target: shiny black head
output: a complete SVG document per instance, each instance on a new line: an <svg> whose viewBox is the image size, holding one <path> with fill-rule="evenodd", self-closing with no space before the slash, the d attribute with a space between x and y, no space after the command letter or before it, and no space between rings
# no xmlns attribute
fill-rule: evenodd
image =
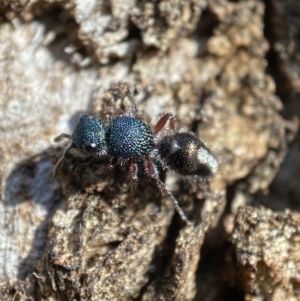
<svg viewBox="0 0 300 301"><path fill-rule="evenodd" d="M150 127L140 120L134 117L122 116L123 117L118 117L112 120L109 129L107 133L108 153L110 156L122 158L126 159L149 155L154 145L154 139L152 131Z"/></svg>
<svg viewBox="0 0 300 301"><path fill-rule="evenodd" d="M71 137L73 144L82 152L89 155L101 155L105 154L107 149L105 137L106 133L106 129L103 123L100 118L88 115L82 115L75 126L74 130Z"/></svg>
<svg viewBox="0 0 300 301"><path fill-rule="evenodd" d="M192 134L184 133L175 133L174 135L166 136L157 144L159 159L163 162L172 170L181 175L186 176L196 176L200 178L207 178L213 175L217 172L218 168L218 163L209 150L197 137Z"/></svg>

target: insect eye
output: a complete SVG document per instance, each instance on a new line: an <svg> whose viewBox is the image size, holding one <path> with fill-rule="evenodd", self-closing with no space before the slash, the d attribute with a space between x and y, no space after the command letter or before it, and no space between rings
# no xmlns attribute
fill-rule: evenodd
<svg viewBox="0 0 300 301"><path fill-rule="evenodd" d="M97 147L96 143L85 143L83 146L83 148L86 152L91 153L92 153L96 152L97 148Z"/></svg>

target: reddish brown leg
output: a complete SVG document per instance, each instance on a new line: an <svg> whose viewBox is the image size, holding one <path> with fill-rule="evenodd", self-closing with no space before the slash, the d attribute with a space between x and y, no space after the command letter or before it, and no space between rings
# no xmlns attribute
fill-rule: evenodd
<svg viewBox="0 0 300 301"><path fill-rule="evenodd" d="M173 114L169 112L167 112L161 117L157 123L154 128L154 134L156 134L160 132L166 125L169 120L169 126L171 130L174 130L175 128L175 123Z"/></svg>
<svg viewBox="0 0 300 301"><path fill-rule="evenodd" d="M142 119L141 115L136 105L133 103L132 106L132 110L131 108L133 116L138 119Z"/></svg>
<svg viewBox="0 0 300 301"><path fill-rule="evenodd" d="M131 110L134 117L138 119L141 119L141 115L135 103L134 98L134 91L130 90L132 91L129 91L129 98L131 102L132 106Z"/></svg>
<svg viewBox="0 0 300 301"><path fill-rule="evenodd" d="M129 167L129 178L131 182L136 182L138 179L138 165L134 160L130 160Z"/></svg>
<svg viewBox="0 0 300 301"><path fill-rule="evenodd" d="M119 117L125 115L126 113L124 110L120 109L115 109L114 111L114 115L115 117Z"/></svg>
<svg viewBox="0 0 300 301"><path fill-rule="evenodd" d="M147 175L151 178L155 180L158 187L163 196L165 195L169 197L173 203L175 209L181 218L183 222L184 222L188 225L191 225L191 223L188 219L183 211L180 207L177 200L165 185L159 178L158 173L156 167L153 162L149 159L145 159L144 161L145 171Z"/></svg>
<svg viewBox="0 0 300 301"><path fill-rule="evenodd" d="M141 119L141 116L136 106L134 104L131 109L131 114L132 114L134 118ZM125 111L121 109L115 109L114 112L114 117L126 116L126 111Z"/></svg>
<svg viewBox="0 0 300 301"><path fill-rule="evenodd" d="M112 157L111 157L108 165L105 167L101 169L96 171L94 174L94 176L95 176L106 173L106 172L110 171L114 168L117 161L116 158Z"/></svg>

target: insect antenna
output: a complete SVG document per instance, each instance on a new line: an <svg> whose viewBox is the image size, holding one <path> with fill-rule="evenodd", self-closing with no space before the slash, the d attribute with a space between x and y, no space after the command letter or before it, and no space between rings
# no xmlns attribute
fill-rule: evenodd
<svg viewBox="0 0 300 301"><path fill-rule="evenodd" d="M71 149L75 147L75 146L72 142L64 151L62 155L58 161L57 162L54 168L51 179L53 181L62 163L62 162L67 154ZM54 139L54 142L60 142L63 138L72 139L72 136L68 134L63 133Z"/></svg>

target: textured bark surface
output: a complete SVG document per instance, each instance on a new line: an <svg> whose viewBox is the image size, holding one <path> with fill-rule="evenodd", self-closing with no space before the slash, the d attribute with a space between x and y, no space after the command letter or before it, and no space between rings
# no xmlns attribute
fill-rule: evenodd
<svg viewBox="0 0 300 301"><path fill-rule="evenodd" d="M299 300L299 249L300 217L298 213L300 197L299 182L300 158L298 144L299 89L299 8L296 1L254 0L241 1L173 0L151 1L118 0L103 1L16 0L0 2L1 23L0 28L0 174L1 184L0 223L0 300L7 300L236 300ZM136 87L135 100L146 122L153 126L163 112L170 111L175 115L178 130L193 132L209 146L221 166L215 178L208 182L182 181L172 173L161 171L161 177L172 190L184 211L193 222L191 226L184 225L176 214L170 200L161 196L155 184L140 170L138 183L133 190L128 180L128 166L120 166L107 173L95 176L95 172L108 164L108 159L94 160L80 157L75 150L67 156L55 180L51 181L53 168L67 144L53 145L53 138L63 132L70 133L78 117L84 113L96 115L106 119L118 108L129 110L128 87Z"/></svg>

